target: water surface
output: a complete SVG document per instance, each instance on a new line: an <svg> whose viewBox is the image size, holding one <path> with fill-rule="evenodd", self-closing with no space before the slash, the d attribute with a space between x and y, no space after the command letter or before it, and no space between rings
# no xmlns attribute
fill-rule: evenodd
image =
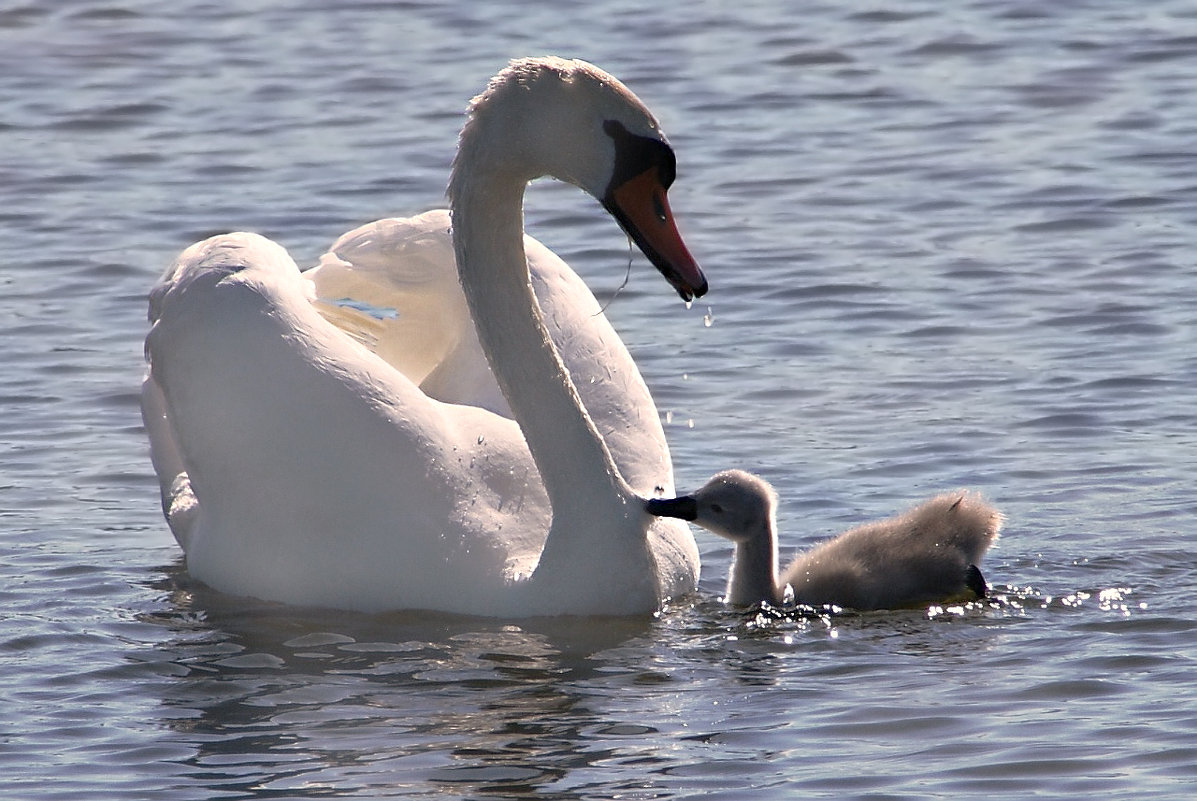
<svg viewBox="0 0 1197 801"><path fill-rule="evenodd" d="M1194 356L1197 231L1197 14L1184 2L802 4L695 2L683 10L610 0L572 9L517 3L362 3L75 0L0 7L0 368L0 696L4 701L0 786L7 798L732 798L1189 797L1197 780L1197 619L1193 611L1197 361ZM374 617L290 609L216 595L189 580L160 513L137 408L148 287L182 247L212 232L249 228L276 238L307 265L340 233L367 220L440 206L464 103L511 57L548 52L584 57L620 76L658 113L680 156L672 203L713 291L687 311L639 257L609 313L637 357L665 418L681 486L733 465L763 473L778 486L786 553L950 487L976 487L1008 513L1006 535L984 565L996 592L987 604L892 613L773 617L736 614L717 602L731 550L704 534L702 591L647 621L495 621L406 614ZM568 187L537 185L530 194L529 225L609 299L626 275L628 244L595 204Z"/></svg>

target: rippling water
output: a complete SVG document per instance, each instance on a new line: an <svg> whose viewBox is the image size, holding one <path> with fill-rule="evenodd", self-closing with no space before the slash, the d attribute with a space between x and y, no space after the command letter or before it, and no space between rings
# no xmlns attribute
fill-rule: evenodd
<svg viewBox="0 0 1197 801"><path fill-rule="evenodd" d="M1197 780L1197 617L1193 613L1197 379L1197 246L1197 14L1187 2L804 4L695 2L678 9L615 1L538 9L527 3L94 1L0 3L0 369L0 698L0 794L13 798L724 798L1190 797ZM403 615L373 617L291 610L214 595L189 581L160 514L137 409L146 290L177 251L209 232L252 228L280 240L307 264L339 233L366 220L439 206L464 103L509 57L547 52L586 57L622 77L660 115L680 155L673 204L713 291L687 312L639 259L609 313L634 350L667 420L682 486L732 465L763 472L780 490L786 551L952 486L978 487L1010 516L1004 538L985 564L995 597L970 607L805 618L738 615L717 603L731 551L704 533L702 590L650 621L494 621ZM531 191L529 225L610 298L624 277L628 247L615 226L574 190L546 184Z"/></svg>

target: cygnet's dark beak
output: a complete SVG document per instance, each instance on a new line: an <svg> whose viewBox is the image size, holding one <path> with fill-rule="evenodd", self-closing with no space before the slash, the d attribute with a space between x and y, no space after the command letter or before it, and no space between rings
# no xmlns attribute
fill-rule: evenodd
<svg viewBox="0 0 1197 801"><path fill-rule="evenodd" d="M693 521L697 519L697 502L695 496L681 496L671 499L654 498L646 501L646 508L649 513L655 516L670 517L677 518L688 521Z"/></svg>

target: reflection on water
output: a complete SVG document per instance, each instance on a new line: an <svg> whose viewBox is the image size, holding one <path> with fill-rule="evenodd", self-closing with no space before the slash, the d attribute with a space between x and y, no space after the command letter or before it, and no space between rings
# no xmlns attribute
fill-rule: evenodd
<svg viewBox="0 0 1197 801"><path fill-rule="evenodd" d="M432 782L466 784L482 789L529 787L559 781L573 770L611 758L611 750L590 748L592 737L648 738L653 727L605 717L588 685L610 681L612 664L604 655L650 636L650 621L545 619L514 624L428 613L365 615L288 608L224 597L175 574L171 596L176 607L155 621L175 631L176 639L164 645L168 660L187 669L186 680L169 684L164 700L170 725L200 745L188 763L203 771L205 785L226 790L342 788L384 783L392 771L415 772ZM618 681L655 685L670 679L647 667ZM358 776L368 764L369 779Z"/></svg>
<svg viewBox="0 0 1197 801"><path fill-rule="evenodd" d="M894 664L956 676L956 686L990 687L990 664L1001 656L1010 628L1046 615L1104 614L1083 624L1105 628L1142 610L1127 588L1073 592L1060 599L1029 588L997 585L987 600L925 610L861 613L834 609L734 610L713 599L679 604L655 620L546 618L514 623L430 613L370 615L292 608L220 595L192 581L178 565L158 587L169 601L144 619L168 633L155 648L164 723L192 752L177 761L177 779L212 793L321 795L326 792L391 792L400 797L448 792L533 796L551 790L555 797L583 797L594 780L636 794L727 780L729 771L756 785L774 772L759 760L777 727L800 726L802 742L900 741L912 735L951 738L976 736L969 718L934 702L926 709L904 694L927 695L923 676L894 681ZM1108 686L1091 679L1077 678L1028 691L1032 697L1106 697ZM842 697L842 685L877 686L865 707L854 707ZM1146 670L1159 660L1128 657L1103 664ZM700 767L713 749L720 754L718 772Z"/></svg>

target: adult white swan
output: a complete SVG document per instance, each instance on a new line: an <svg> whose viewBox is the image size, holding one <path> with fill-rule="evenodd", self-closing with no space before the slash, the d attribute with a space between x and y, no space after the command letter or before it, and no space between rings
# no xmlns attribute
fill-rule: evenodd
<svg viewBox="0 0 1197 801"><path fill-rule="evenodd" d="M185 250L151 293L143 410L167 518L186 555L189 573L218 590L292 603L362 610L429 609L492 615L645 613L696 585L699 557L690 532L678 521L656 521L645 511L643 497L672 490L672 471L657 412L630 357L577 277L546 250L523 236L522 199L527 182L545 174L573 183L599 199L685 300L706 292L706 282L677 233L664 193L674 177L674 156L650 111L615 78L584 62L547 58L513 61L471 104L449 186L453 247L467 311L513 419L465 401L476 391L449 388L437 399L420 385L451 385L461 354L453 335L419 326L414 347L441 349L432 359L417 358L416 381L320 315L313 303L313 289L283 248L255 234L235 233L207 239ZM389 244L410 242L426 257L444 244L446 217L433 215L391 224ZM388 251L350 237L339 242L339 260ZM421 308L419 289L400 300L399 320ZM401 275L410 268L395 263L382 271ZM437 289L425 301L450 297Z"/></svg>

